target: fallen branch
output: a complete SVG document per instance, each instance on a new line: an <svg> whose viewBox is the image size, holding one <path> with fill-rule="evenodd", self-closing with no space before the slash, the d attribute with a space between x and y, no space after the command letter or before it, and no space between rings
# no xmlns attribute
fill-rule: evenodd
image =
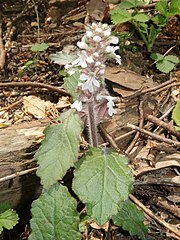
<svg viewBox="0 0 180 240"><path fill-rule="evenodd" d="M35 167L35 168L28 169L23 171L20 171L10 175L0 178L0 182L2 182L13 179L14 178L25 175L29 173L35 172L38 168L39 167Z"/></svg>
<svg viewBox="0 0 180 240"><path fill-rule="evenodd" d="M164 220L157 216L149 209L144 205L135 197L131 194L130 193L129 197L135 204L143 210L146 214L152 218L157 222L167 229L173 233L178 237L180 237L180 231L178 231L178 229L174 226L173 225L166 222Z"/></svg>
<svg viewBox="0 0 180 240"><path fill-rule="evenodd" d="M146 115L145 118L151 122L152 122L158 126L163 128L167 130L169 132L175 136L180 137L180 132L176 131L171 125L157 118L152 115Z"/></svg>
<svg viewBox="0 0 180 240"><path fill-rule="evenodd" d="M5 83L0 83L0 88L11 87L24 87L41 88L45 88L53 92L56 92L62 95L66 96L70 96L71 95L64 90L59 88L60 87L50 86L52 85L36 82L3 82Z"/></svg>
<svg viewBox="0 0 180 240"><path fill-rule="evenodd" d="M132 129L140 132L145 135L147 135L153 139L163 142L164 142L177 147L180 147L180 142L165 138L155 134L143 129L136 126L132 124L127 123L127 127L128 127Z"/></svg>

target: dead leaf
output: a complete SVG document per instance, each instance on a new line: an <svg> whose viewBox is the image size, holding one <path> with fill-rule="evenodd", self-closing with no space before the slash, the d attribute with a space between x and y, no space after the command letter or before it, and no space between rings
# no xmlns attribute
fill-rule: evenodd
<svg viewBox="0 0 180 240"><path fill-rule="evenodd" d="M88 15L92 18L92 20L98 21L102 21L103 20L105 11L107 7L107 3L101 0L90 0L87 4L86 8L87 10Z"/></svg>
<svg viewBox="0 0 180 240"><path fill-rule="evenodd" d="M62 96L59 100L57 104L56 103L56 108L59 109L66 108L64 107L69 107L71 105L70 100L71 99L67 96Z"/></svg>
<svg viewBox="0 0 180 240"><path fill-rule="evenodd" d="M108 67L107 65L105 73L105 78L113 83L113 90L119 94L123 97L127 97L132 95L136 92L148 87L152 87L153 83L153 81L151 78L147 78L138 74L135 72L129 70L124 67L123 68L118 66Z"/></svg>
<svg viewBox="0 0 180 240"><path fill-rule="evenodd" d="M91 224L90 222L90 226L95 229L99 229L97 230L103 229L107 232L109 228L109 221L104 224L101 226L99 226L94 220Z"/></svg>
<svg viewBox="0 0 180 240"><path fill-rule="evenodd" d="M55 110L55 105L49 101L45 101L35 96L29 96L27 97L23 97L23 108L25 112L32 115L36 118L38 119L42 119L47 117L46 112L48 110L54 108Z"/></svg>

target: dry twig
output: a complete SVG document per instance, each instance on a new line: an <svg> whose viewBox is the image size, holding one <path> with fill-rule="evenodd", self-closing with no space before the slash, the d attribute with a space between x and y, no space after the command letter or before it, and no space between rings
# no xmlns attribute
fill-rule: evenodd
<svg viewBox="0 0 180 240"><path fill-rule="evenodd" d="M152 218L157 222L167 229L173 233L178 237L180 237L180 231L178 231L178 229L174 226L166 222L162 219L154 214L150 209L146 208L146 206L145 206L135 197L131 194L130 193L129 197L135 204L143 210L146 214Z"/></svg>
<svg viewBox="0 0 180 240"><path fill-rule="evenodd" d="M62 95L66 96L70 96L71 95L64 90L57 87L42 83L36 82L3 82L5 83L0 83L0 88L11 87L24 87L41 88L45 88L53 92L56 92Z"/></svg>
<svg viewBox="0 0 180 240"><path fill-rule="evenodd" d="M169 132L175 136L180 137L180 132L176 131L171 125L157 118L152 115L146 115L145 118L151 122L152 122L158 126L163 128L167 130Z"/></svg>
<svg viewBox="0 0 180 240"><path fill-rule="evenodd" d="M171 140L172 139L168 139L164 137L162 137L160 136L150 132L132 124L127 123L127 127L132 128L130 129L136 130L145 135L147 135L153 139L163 142L167 143L174 146L180 147L180 142Z"/></svg>

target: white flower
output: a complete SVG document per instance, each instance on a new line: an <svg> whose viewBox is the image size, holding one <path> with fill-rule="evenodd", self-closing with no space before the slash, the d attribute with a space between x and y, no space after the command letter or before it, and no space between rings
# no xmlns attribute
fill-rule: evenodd
<svg viewBox="0 0 180 240"><path fill-rule="evenodd" d="M77 41L77 46L81 49L87 49L88 47L88 46L85 42L81 41L79 41L78 43Z"/></svg>
<svg viewBox="0 0 180 240"><path fill-rule="evenodd" d="M104 99L103 98L107 100L108 102L107 103L108 113L111 117L115 112L116 114L115 108L114 110L115 103L114 105L114 100L116 100L116 97L109 96L103 95L99 95L95 98L98 100Z"/></svg>
<svg viewBox="0 0 180 240"><path fill-rule="evenodd" d="M110 43L114 44L118 44L119 40L118 37L114 36L113 35L110 39Z"/></svg>
<svg viewBox="0 0 180 240"><path fill-rule="evenodd" d="M87 68L87 62L89 63L93 63L94 61L93 57L92 56L88 56L86 51L84 50L81 51L81 52L76 55L80 56L75 60L72 62L72 65L81 66L83 68Z"/></svg>
<svg viewBox="0 0 180 240"><path fill-rule="evenodd" d="M94 90L94 86L99 87L100 87L100 83L99 82L96 78L94 74L95 73L92 73L88 75L86 74L81 74L79 79L82 81L86 81L82 86L82 90L90 90L88 91L92 93Z"/></svg>
<svg viewBox="0 0 180 240"><path fill-rule="evenodd" d="M68 74L71 75L73 75L77 70L77 68L76 70L72 64L66 64L65 66L65 70L66 69Z"/></svg>
<svg viewBox="0 0 180 240"><path fill-rule="evenodd" d="M108 109L108 114L111 116L117 112L114 110L114 105L115 107L114 101L116 98L111 96L107 96L106 98L108 101L107 105Z"/></svg>
<svg viewBox="0 0 180 240"><path fill-rule="evenodd" d="M109 28L107 29L103 32L103 33L105 37L109 37L111 34L111 29Z"/></svg>
<svg viewBox="0 0 180 240"><path fill-rule="evenodd" d="M119 47L117 45L116 47L112 46L107 46L105 50L107 53L112 53L113 55L118 48L119 50Z"/></svg>
<svg viewBox="0 0 180 240"><path fill-rule="evenodd" d="M88 38L91 38L93 36L93 32L89 30L85 32L87 33L86 34Z"/></svg>
<svg viewBox="0 0 180 240"><path fill-rule="evenodd" d="M114 58L118 64L121 64L121 57L114 52L118 49L120 48L117 46L116 47L112 46L107 46L105 50L106 52L110 54L110 56Z"/></svg>
<svg viewBox="0 0 180 240"><path fill-rule="evenodd" d="M101 37L96 35L96 36L93 37L93 39L95 42L99 42L103 39Z"/></svg>
<svg viewBox="0 0 180 240"><path fill-rule="evenodd" d="M103 29L100 27L99 27L95 29L95 32L100 33L102 33Z"/></svg>
<svg viewBox="0 0 180 240"><path fill-rule="evenodd" d="M74 108L78 111L82 111L82 102L78 100L76 100L71 106L71 108Z"/></svg>

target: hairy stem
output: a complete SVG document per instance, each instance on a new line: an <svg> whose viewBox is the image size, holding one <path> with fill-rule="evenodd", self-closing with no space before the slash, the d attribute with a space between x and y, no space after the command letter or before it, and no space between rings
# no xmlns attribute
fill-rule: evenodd
<svg viewBox="0 0 180 240"><path fill-rule="evenodd" d="M97 133L96 118L94 110L94 101L90 100L87 104L88 111L87 115L88 125L89 136L90 140L90 144L94 147L98 147L98 140Z"/></svg>

